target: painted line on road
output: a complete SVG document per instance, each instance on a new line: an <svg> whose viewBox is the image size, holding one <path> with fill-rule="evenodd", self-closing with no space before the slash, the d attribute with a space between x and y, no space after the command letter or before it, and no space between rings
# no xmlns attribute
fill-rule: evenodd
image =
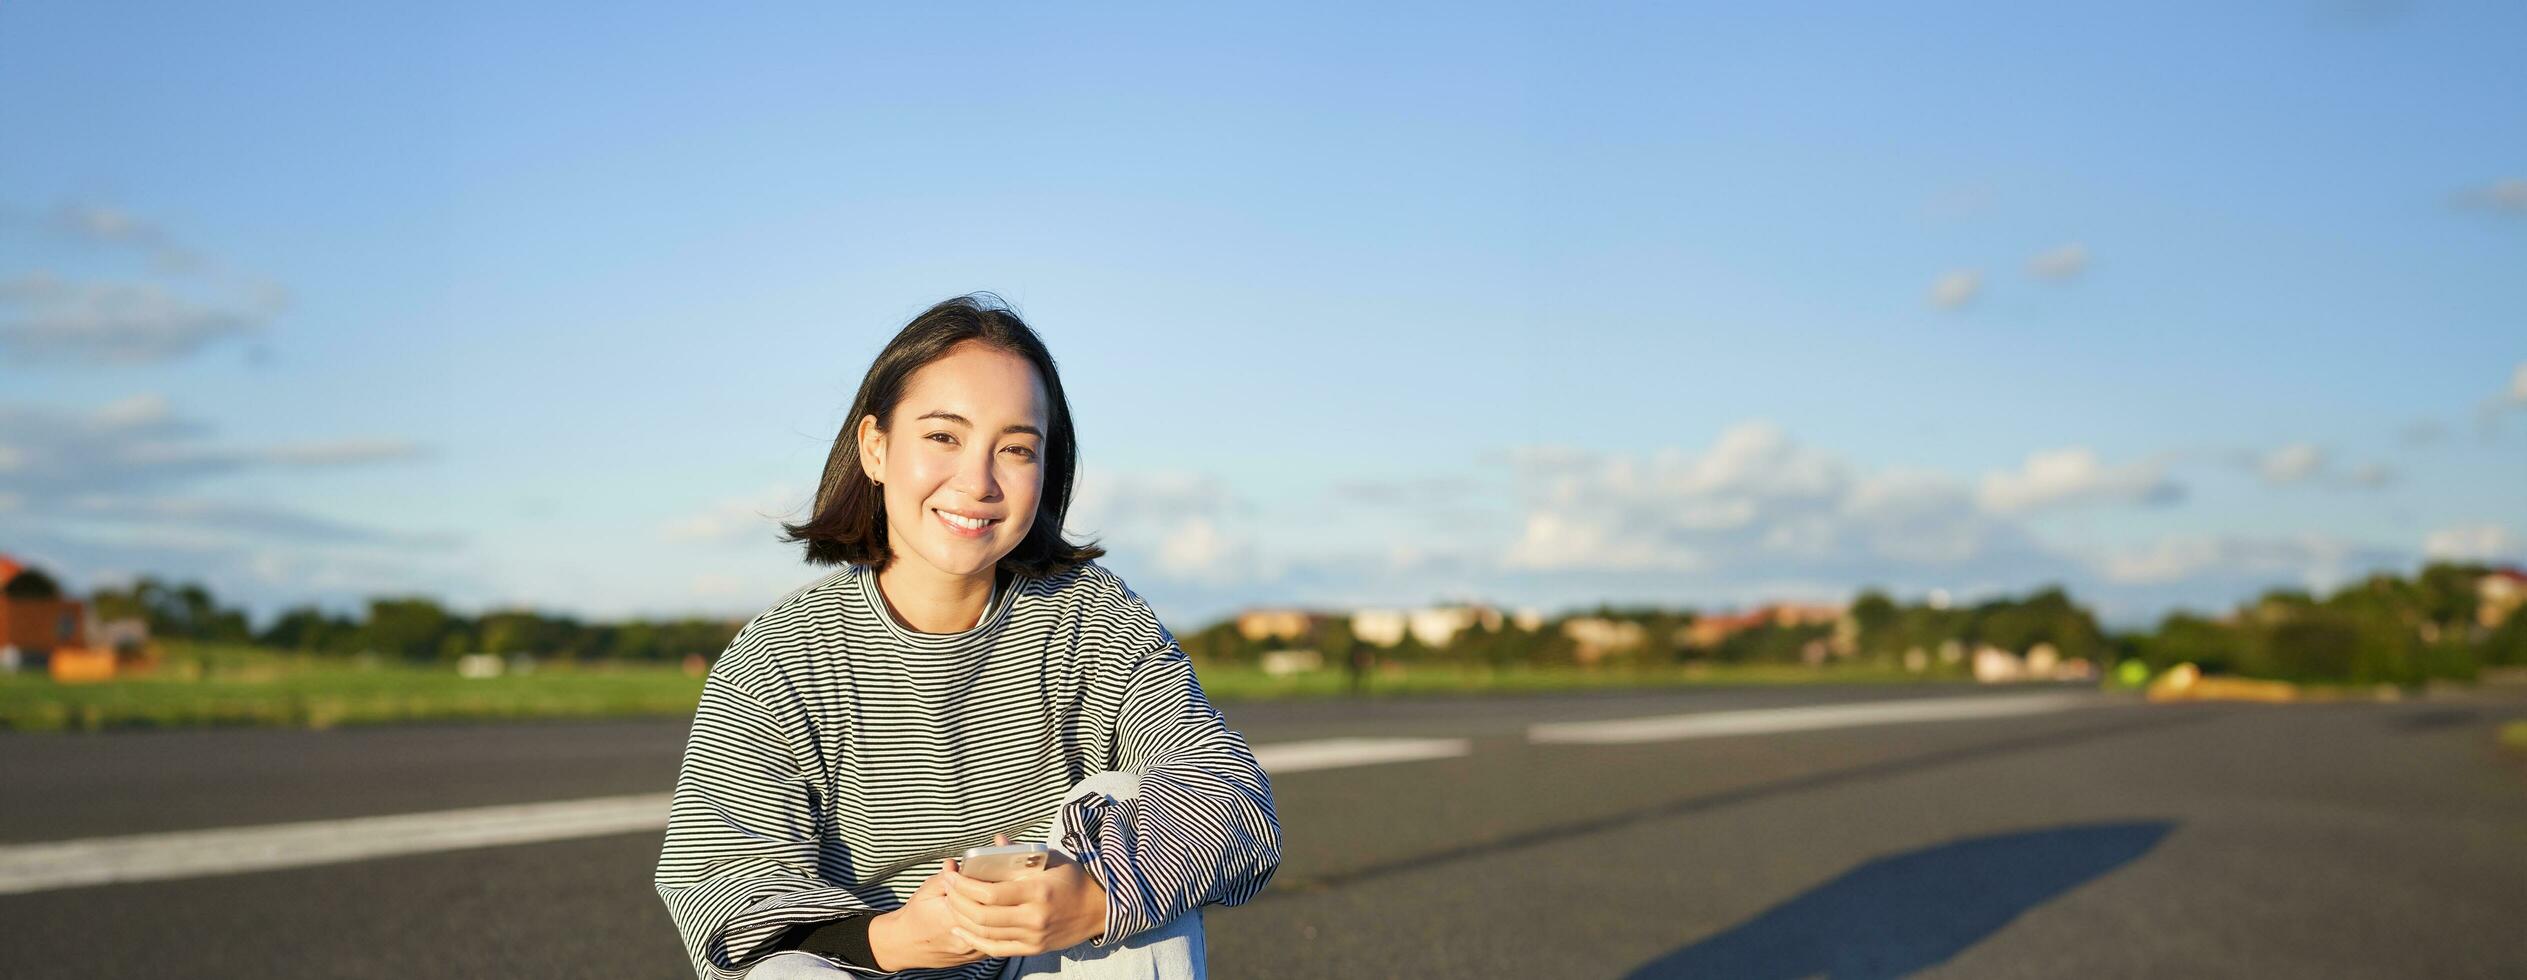
<svg viewBox="0 0 2527 980"><path fill-rule="evenodd" d="M1539 743L1617 744L1825 729L1896 723L1976 719L2049 713L2097 703L2094 697L2077 694L2041 694L1950 697L1849 704L1724 711L1604 721L1538 724L1529 727L1528 740Z"/></svg>
<svg viewBox="0 0 2527 980"><path fill-rule="evenodd" d="M643 831L664 832L672 795L642 794L570 801L488 806L433 812L336 819L0 846L0 895L95 885L176 879L289 868L493 846L557 841ZM1269 774L1458 756L1468 753L1467 740L1344 738L1262 745L1253 751Z"/></svg>
<svg viewBox="0 0 2527 980"><path fill-rule="evenodd" d="M1264 745L1253 749L1258 761L1269 774L1277 775L1292 772L1464 756L1471 750L1468 739L1334 738L1330 739Z"/></svg>
<svg viewBox="0 0 2527 980"><path fill-rule="evenodd" d="M499 845L553 841L664 828L671 798L666 793L492 807L86 839L0 847L0 895L89 885L171 879L304 866Z"/></svg>

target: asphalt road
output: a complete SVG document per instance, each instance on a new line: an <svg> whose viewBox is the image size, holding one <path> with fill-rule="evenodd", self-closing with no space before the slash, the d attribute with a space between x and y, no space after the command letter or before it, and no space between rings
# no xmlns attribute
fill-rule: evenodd
<svg viewBox="0 0 2527 980"><path fill-rule="evenodd" d="M2527 976L2527 762L2494 744L2497 722L2527 717L2527 699L2484 693L2447 701L2280 706L2099 704L2047 714L1611 745L1531 744L1527 725L1967 692L1945 690L1779 688L1634 694L1227 706L1231 722L1260 745L1347 735L1471 738L1464 757L1285 773L1273 781L1288 848L1274 885L1249 906L1208 911L1212 969L1221 977L2390 976ZM646 832L206 877L0 894L0 977L689 977L651 878L660 835ZM671 790L685 726L667 721L373 728L330 732L210 731L0 736L0 845Z"/></svg>

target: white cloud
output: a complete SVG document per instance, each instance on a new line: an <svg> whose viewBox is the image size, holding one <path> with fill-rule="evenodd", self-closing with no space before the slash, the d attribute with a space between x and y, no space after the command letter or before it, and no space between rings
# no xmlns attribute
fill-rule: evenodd
<svg viewBox="0 0 2527 980"><path fill-rule="evenodd" d="M54 229L72 238L98 244L136 248L147 253L160 270L172 272L194 271L207 263L201 255L178 244L158 225L122 209L107 205L72 203L57 208L50 222Z"/></svg>
<svg viewBox="0 0 2527 980"><path fill-rule="evenodd" d="M2243 451L2233 457L2239 464L2251 470L2265 483L2272 486L2317 485L2339 488L2375 489L2392 483L2396 475L2394 468L2379 462L2370 462L2346 469L2340 468L2326 450L2310 443L2295 443L2264 452Z"/></svg>
<svg viewBox="0 0 2527 980"><path fill-rule="evenodd" d="M2484 562L2515 561L2527 556L2527 541L2504 525L2489 522L2440 528L2427 534L2424 543L2424 553L2433 559Z"/></svg>
<svg viewBox="0 0 2527 980"><path fill-rule="evenodd" d="M1082 470L1064 526L1071 539L1094 538L1110 552L1112 565L1149 568L1180 583L1216 587L1252 580L1271 571L1257 545L1254 508L1230 492L1225 483L1210 475L1183 471L1132 471Z"/></svg>
<svg viewBox="0 0 2527 980"><path fill-rule="evenodd" d="M285 295L269 291L224 303L208 303L179 294L158 282L71 282L41 272L0 282L0 349L29 362L69 362L96 365L122 365L164 362L189 356L215 342L255 334L287 305Z"/></svg>
<svg viewBox="0 0 2527 980"><path fill-rule="evenodd" d="M6 445L12 507L0 508L0 537L15 551L42 556L53 570L73 581L92 581L120 570L198 578L219 588L233 584L249 591L285 580L298 592L283 596L290 602L350 582L393 583L412 589L420 568L459 543L454 534L415 528L371 525L263 501L221 500L187 493L193 485L216 476L261 470L345 467L418 457L421 450L399 440L361 439L262 447L214 445L209 425L177 415L162 396L138 394L82 412L0 404L0 445Z"/></svg>
<svg viewBox="0 0 2527 980"><path fill-rule="evenodd" d="M1330 489L1332 497L1347 502L1421 509L1458 500L1479 489L1476 481L1461 475L1432 475L1410 478L1384 480L1346 480L1335 483Z"/></svg>
<svg viewBox="0 0 2527 980"><path fill-rule="evenodd" d="M1209 475L1183 471L1153 471L1121 472L1085 467L1077 477L1065 525L1081 534L1101 534L1115 529L1127 535L1154 525L1170 525L1183 516L1218 516L1243 509L1222 481Z"/></svg>
<svg viewBox="0 0 2527 980"><path fill-rule="evenodd" d="M1253 564L1253 546L1250 541L1224 533L1211 519L1196 516L1182 519L1162 535L1156 547L1156 559L1160 569L1170 575L1189 580L1216 583L1234 582L1249 573Z"/></svg>
<svg viewBox="0 0 2527 980"><path fill-rule="evenodd" d="M0 405L0 444L9 447L11 481L38 499L99 492L122 494L187 483L213 475L263 468L326 468L420 458L428 454L422 447L396 439L357 439L257 447L228 447L209 444L210 426L174 415L162 395L144 394L112 402L85 413L36 407Z"/></svg>
<svg viewBox="0 0 2527 980"><path fill-rule="evenodd" d="M1725 429L1708 452L1694 457L1669 448L1646 459L1591 454L1560 447L1528 447L1509 455L1526 500L1523 528L1504 559L1510 567L1545 570L1568 567L1693 570L1708 566L1692 538L1740 535L1786 547L1798 539L1779 522L1786 513L1830 512L1849 489L1853 478L1846 465L1826 454L1793 443L1778 427L1756 421Z"/></svg>
<svg viewBox="0 0 2527 980"><path fill-rule="evenodd" d="M2399 444L2408 448L2415 448L2437 444L2448 435L2448 425L2436 419L2417 419L2402 427L2397 435ZM2522 377L2527 377L2527 365L2522 365Z"/></svg>
<svg viewBox="0 0 2527 980"><path fill-rule="evenodd" d="M1618 529L1571 514L1542 511L1527 514L1522 532L1503 559L1510 568L1546 571L1576 569L1642 571L1656 570L1691 572L1709 567L1688 544L1657 541L1645 536L1617 536Z"/></svg>
<svg viewBox="0 0 2527 980"><path fill-rule="evenodd" d="M2527 178L2505 178L2459 195L2459 203L2492 211L2527 214Z"/></svg>
<svg viewBox="0 0 2527 980"><path fill-rule="evenodd" d="M453 545L456 537L442 533L417 533L350 523L310 513L257 504L191 497L86 493L46 502L48 517L65 525L101 525L123 535L142 530L152 535L195 530L208 531L221 538L239 537L313 544L370 544L439 549Z"/></svg>
<svg viewBox="0 0 2527 980"><path fill-rule="evenodd" d="M2287 484L2303 481L2319 473L2326 466L2326 458L2322 450L2310 444L2300 443L2283 447L2266 454L2258 463L2258 469L2265 481L2276 484Z"/></svg>
<svg viewBox="0 0 2527 980"><path fill-rule="evenodd" d="M667 522L658 529L661 537L670 542L710 544L759 544L777 540L782 532L779 524L803 519L812 503L811 494L792 484L782 482L768 485L751 494L724 498L704 508Z"/></svg>
<svg viewBox="0 0 2527 980"><path fill-rule="evenodd" d="M2366 571L2401 566L2407 556L2318 534L2266 537L2183 535L2161 539L2144 548L2105 555L2098 565L2109 583L2130 586L2185 584L2198 596L2241 595L2256 589L2284 583L2318 591L2334 588Z"/></svg>
<svg viewBox="0 0 2527 980"><path fill-rule="evenodd" d="M279 465L310 467L344 466L413 458L426 455L424 448L408 441L388 439L356 439L279 445L260 450L257 455L262 461Z"/></svg>
<svg viewBox="0 0 2527 980"><path fill-rule="evenodd" d="M188 357L218 343L254 336L289 307L289 292L280 284L224 266L179 243L156 223L109 204L82 203L59 206L42 225L61 239L146 257L146 274L88 280L71 280L45 270L0 277L0 350L16 362L104 366L160 363Z"/></svg>
<svg viewBox="0 0 2527 980"><path fill-rule="evenodd" d="M1987 473L1979 485L1978 500L1987 508L1998 513L2013 514L2049 508L2096 503L2146 504L2171 502L2181 496L2181 488L2167 479L2162 463L2147 461L2107 467L2090 448L2069 447L2031 454L2019 470Z"/></svg>
<svg viewBox="0 0 2527 980"><path fill-rule="evenodd" d="M2084 271L2089 261L2089 254L2083 243L2074 241L2042 253L2032 258L2028 264L2029 273L2038 277L2059 281L2077 277Z"/></svg>
<svg viewBox="0 0 2527 980"><path fill-rule="evenodd" d="M1586 576L1654 574L1673 587L1744 589L1785 582L1949 581L1998 575L2048 576L2065 571L2063 564L2034 546L2016 526L1978 509L1968 488L1953 478L1923 470L1865 472L1834 455L1797 443L1772 424L1754 422L1728 428L1701 454L1665 449L1643 457L1598 454L1558 447L1534 447L1509 454L1524 512L1516 535L1498 560L1501 569L1526 575Z"/></svg>
<svg viewBox="0 0 2527 980"><path fill-rule="evenodd" d="M714 572L697 574L689 581L688 591L693 599L715 602L745 598L753 594L745 580L735 575Z"/></svg>
<svg viewBox="0 0 2527 980"><path fill-rule="evenodd" d="M1946 273L1936 280L1930 292L1929 300L1933 306L1942 309L1959 309L1969 302L1979 293L1983 277L1979 270L1967 269Z"/></svg>

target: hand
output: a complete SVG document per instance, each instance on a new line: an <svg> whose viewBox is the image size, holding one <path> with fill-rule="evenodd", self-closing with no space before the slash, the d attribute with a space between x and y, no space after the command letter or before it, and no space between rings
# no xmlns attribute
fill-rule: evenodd
<svg viewBox="0 0 2527 980"><path fill-rule="evenodd" d="M869 939L873 961L878 968L889 972L910 968L950 967L975 962L992 955L981 952L953 933L959 922L948 900L948 881L956 874L954 860L943 861L942 870L926 879L900 908L871 919Z"/></svg>
<svg viewBox="0 0 2527 980"><path fill-rule="evenodd" d="M947 904L956 921L951 930L958 940L987 956L1020 956L1065 949L1102 935L1106 927L1106 893L1101 884L1078 863L1054 852L1054 864L1001 883L986 882L951 872L946 876ZM996 843L1007 843L1006 835L996 835Z"/></svg>

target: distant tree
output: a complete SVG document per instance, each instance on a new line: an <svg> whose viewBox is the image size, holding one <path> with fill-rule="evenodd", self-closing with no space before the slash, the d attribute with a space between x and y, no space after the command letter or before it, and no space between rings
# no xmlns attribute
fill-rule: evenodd
<svg viewBox="0 0 2527 980"><path fill-rule="evenodd" d="M602 659L617 660L652 661L665 659L665 642L669 631L647 621L634 621L621 624L612 629L599 654Z"/></svg>
<svg viewBox="0 0 2527 980"><path fill-rule="evenodd" d="M1760 626L1739 631L1721 642L1714 655L1717 660L1729 663L1800 663L1809 642L1827 639L1833 629L1830 625L1813 624L1796 626Z"/></svg>
<svg viewBox="0 0 2527 980"><path fill-rule="evenodd" d="M62 591L57 581L48 574L40 570L29 568L20 571L0 587L0 593L11 599L30 600L56 600L62 597Z"/></svg>
<svg viewBox="0 0 2527 980"><path fill-rule="evenodd" d="M2354 662L2344 676L2330 679L2359 684L2416 684L2423 679L2419 655L2422 641L2417 630L2423 619L2418 589L2411 583L2388 576L2374 576L2363 583L2336 593L2303 617L2337 622L2354 635ZM2289 656L2285 645L2276 644L2276 656Z"/></svg>
<svg viewBox="0 0 2527 980"><path fill-rule="evenodd" d="M360 625L349 616L329 615L317 606L303 605L284 611L256 637L257 642L271 647L312 652L347 652L358 643Z"/></svg>
<svg viewBox="0 0 2527 980"><path fill-rule="evenodd" d="M99 614L121 619L105 610L128 615L136 612L144 621L153 635L160 637L238 643L253 639L246 615L242 611L220 607L207 588L197 583L175 584L144 576L127 592L104 591Z"/></svg>
<svg viewBox="0 0 2527 980"><path fill-rule="evenodd" d="M1501 639L1500 632L1478 621L1450 636L1447 645L1438 653L1447 661L1471 664L1491 662Z"/></svg>
<svg viewBox="0 0 2527 980"><path fill-rule="evenodd" d="M688 655L699 655L713 659L727 648L743 624L738 622L704 619L688 619L669 624L660 629L659 659L672 662L681 660Z"/></svg>
<svg viewBox="0 0 2527 980"><path fill-rule="evenodd" d="M2272 671L2291 681L2350 682L2365 680L2361 631L2349 616L2334 610L2314 609L2298 614L2270 628L2266 635L2268 651L2262 659L2272 667Z"/></svg>
<svg viewBox="0 0 2527 980"><path fill-rule="evenodd" d="M98 617L104 620L140 619L147 622L147 611L129 589L99 588L93 592L90 598L91 607Z"/></svg>
<svg viewBox="0 0 2527 980"><path fill-rule="evenodd" d="M1899 654L1903 645L1899 630L1902 613L1897 604L1885 593L1873 587L1863 590L1853 599L1848 612L1858 629L1857 643L1864 653L1874 656L1883 657Z"/></svg>
<svg viewBox="0 0 2527 980"><path fill-rule="evenodd" d="M1406 629L1397 643L1382 650L1380 657L1406 663L1424 662L1435 659L1433 650L1417 638L1410 629Z"/></svg>
<svg viewBox="0 0 2527 980"><path fill-rule="evenodd" d="M1240 665L1253 664L1262 652L1239 631L1233 618L1215 623L1194 633L1178 637L1178 644L1188 655L1207 663L1217 663L1225 665Z"/></svg>
<svg viewBox="0 0 2527 980"><path fill-rule="evenodd" d="M2246 656L2246 638L2234 627L2187 613L2175 613L2165 617L2155 633L2141 639L2137 645L2140 656L2155 672L2182 663L2191 663L2209 672L2231 672Z"/></svg>
<svg viewBox="0 0 2527 980"><path fill-rule="evenodd" d="M364 639L368 645L381 652L411 660L426 660L437 656L451 627L450 617L436 602L427 598L411 597L407 598L377 598L369 601L367 621L364 625Z"/></svg>
<svg viewBox="0 0 2527 980"><path fill-rule="evenodd" d="M2441 563L2426 564L2415 581L2415 593L2423 618L2445 631L2465 632L2475 622L2480 599L2478 583L2490 569L2480 564Z"/></svg>
<svg viewBox="0 0 2527 980"><path fill-rule="evenodd" d="M2527 607L2522 607L2511 612L2485 639L2482 649L2483 662L2490 665L2527 666Z"/></svg>

